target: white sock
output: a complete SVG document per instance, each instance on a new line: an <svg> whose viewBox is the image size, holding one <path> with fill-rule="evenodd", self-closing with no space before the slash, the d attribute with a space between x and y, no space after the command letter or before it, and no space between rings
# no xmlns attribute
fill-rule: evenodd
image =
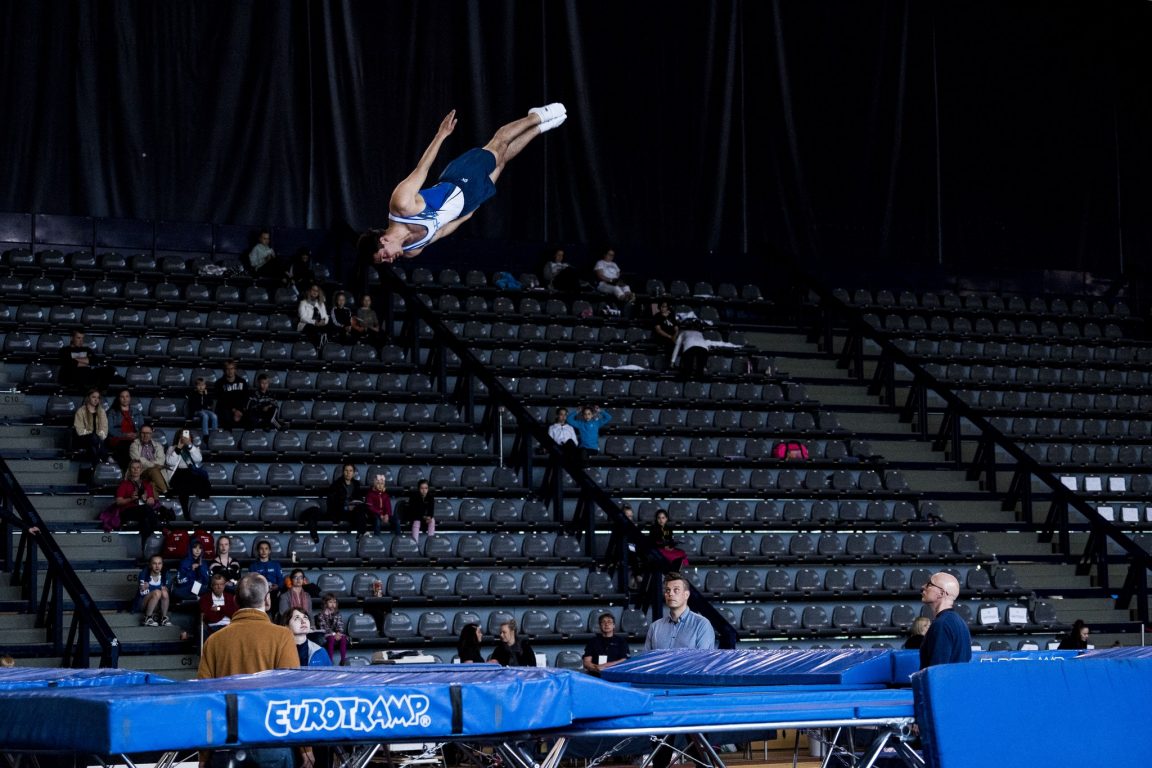
<svg viewBox="0 0 1152 768"><path fill-rule="evenodd" d="M530 114L538 114L542 123L547 122L562 115L566 114L566 108L562 103L556 102L540 107L533 108L529 110Z"/></svg>
<svg viewBox="0 0 1152 768"><path fill-rule="evenodd" d="M561 125L567 118L567 114L562 114L541 123L538 127L540 134L551 130Z"/></svg>

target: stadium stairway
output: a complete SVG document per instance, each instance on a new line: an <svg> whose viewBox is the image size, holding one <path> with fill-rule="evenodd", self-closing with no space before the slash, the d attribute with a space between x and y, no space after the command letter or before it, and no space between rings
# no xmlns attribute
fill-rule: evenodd
<svg viewBox="0 0 1152 768"><path fill-rule="evenodd" d="M902 423L897 409L884 406L879 397L867 391L872 371L866 367L864 380L855 379L836 361L844 340L837 336L833 351L825 352L804 334L787 328L747 334L750 342L775 355L778 365L806 387L808 394L837 415L841 424L864 440L895 469L899 469L924 500L938 503L942 518L977 534L982 551L1014 570L1021 585L1052 604L1062 625L1081 619L1092 628L1095 647L1140 644L1140 625L1128 611L1116 609L1111 595L1097 586L1093 576L1077 574L1076 562L1055 553L1052 546L1018 523L1014 510L1002 510L999 496L985 491L980 482L967 479L965 471L955 469L945 452L934 450L930 441L920 440L909 424ZM1113 584L1121 583L1125 575L1119 569L1111 573ZM939 416L930 416L929 435L939 427ZM896 402L904 402L907 392L898 388ZM998 488L1006 488L1009 477L999 476ZM964 443L965 458L970 458L974 446Z"/></svg>

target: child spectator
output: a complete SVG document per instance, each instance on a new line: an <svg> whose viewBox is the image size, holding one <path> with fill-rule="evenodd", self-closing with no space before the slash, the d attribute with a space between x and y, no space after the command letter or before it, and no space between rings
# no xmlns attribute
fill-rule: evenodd
<svg viewBox="0 0 1152 768"><path fill-rule="evenodd" d="M269 541L262 539L256 543L255 550L257 559L250 564L248 571L254 573L258 573L264 576L269 583L270 595L276 600L283 585L283 575L280 563L271 559L271 545Z"/></svg>
<svg viewBox="0 0 1152 768"><path fill-rule="evenodd" d="M201 434L208 435L211 431L219 428L219 419L215 409L215 400L208 390L206 378L197 377L194 383L194 388L187 398L187 411L190 418L199 418L201 422Z"/></svg>
<svg viewBox="0 0 1152 768"><path fill-rule="evenodd" d="M366 495L365 501L371 512L374 522L374 533L379 536L382 526L387 526L394 535L400 535L401 531L399 520L393 512L391 500L386 488L386 478L382 473L374 476L373 485Z"/></svg>
<svg viewBox="0 0 1152 768"><path fill-rule="evenodd" d="M221 573L212 575L210 590L201 596L199 602L202 619L205 626L205 637L229 624L233 615L237 609L234 595L226 589L227 578Z"/></svg>
<svg viewBox="0 0 1152 768"><path fill-rule="evenodd" d="M169 626L171 622L168 616L169 602L170 598L166 583L163 558L159 555L155 555L150 558L148 567L142 569L139 575L139 593L136 601L143 614L142 625L151 627L162 626Z"/></svg>
<svg viewBox="0 0 1152 768"><path fill-rule="evenodd" d="M417 488L409 497L404 508L407 522L411 525L411 533L413 540L418 542L422 524L430 537L435 535L435 499L430 490L429 482L424 479L420 479L417 484Z"/></svg>
<svg viewBox="0 0 1152 768"><path fill-rule="evenodd" d="M334 649L338 643L340 651L340 666L347 666L347 655L348 639L345 633L344 621L338 609L338 601L335 595L329 592L323 596L323 610L316 616L316 627L325 633L326 645L329 656L334 660L335 656Z"/></svg>
<svg viewBox="0 0 1152 768"><path fill-rule="evenodd" d="M567 421L577 433L579 446L585 457L599 454L599 435L600 429L611 421L611 414L597 405L592 407L584 406L578 414L570 414Z"/></svg>
<svg viewBox="0 0 1152 768"><path fill-rule="evenodd" d="M189 544L188 552L179 565L172 592L172 596L178 600L199 600L206 592L211 576L207 561L204 557L202 542L197 538L193 538Z"/></svg>
<svg viewBox="0 0 1152 768"><path fill-rule="evenodd" d="M277 419L279 404L270 391L270 378L268 374L262 373L256 377L256 388L251 394L245 406L244 423L247 429L279 429L280 425Z"/></svg>
<svg viewBox="0 0 1152 768"><path fill-rule="evenodd" d="M209 565L210 572L214 575L219 574L225 575L227 591L234 592L241 575L241 564L230 553L231 538L225 534L218 537L216 545L216 557Z"/></svg>

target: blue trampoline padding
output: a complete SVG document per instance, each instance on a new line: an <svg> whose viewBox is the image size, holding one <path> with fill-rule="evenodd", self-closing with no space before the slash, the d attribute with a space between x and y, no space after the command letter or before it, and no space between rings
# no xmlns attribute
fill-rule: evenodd
<svg viewBox="0 0 1152 768"><path fill-rule="evenodd" d="M864 650L665 650L646 653L613 666L602 673L604 680L647 686L705 686L826 685L830 684L849 685L882 684L892 682L891 651L883 649Z"/></svg>
<svg viewBox="0 0 1152 768"><path fill-rule="evenodd" d="M150 673L131 670L111 669L83 669L19 667L0 670L0 691L46 688L122 686L129 685L171 683L169 679Z"/></svg>
<svg viewBox="0 0 1152 768"><path fill-rule="evenodd" d="M608 684L589 676L565 670L499 667L495 665L406 665L362 668L305 668L159 686L44 690L0 693L0 742L12 748L64 750L103 754L239 745L314 743L320 740L372 742L539 731L568 725L578 717L606 717L650 711L651 696L643 692Z"/></svg>
<svg viewBox="0 0 1152 768"><path fill-rule="evenodd" d="M784 723L844 721L863 719L888 719L911 718L913 714L913 698L910 690L887 689L806 691L797 689L783 690L777 693L749 692L740 689L730 692L705 687L694 690L695 696L683 691L670 695L653 697L653 710L646 714L582 721L578 725L588 732L627 729L657 733L675 728L688 728L704 732L723 729L762 728Z"/></svg>
<svg viewBox="0 0 1152 768"><path fill-rule="evenodd" d="M1102 659L1070 663L1030 662L940 665L917 673L912 678L917 720L928 765L934 768L965 768L982 765L1021 766L1029 765L1134 767L1147 765L1150 746L1147 725L1147 693L1152 687L1152 661L1141 659Z"/></svg>
<svg viewBox="0 0 1152 768"><path fill-rule="evenodd" d="M1077 651L1067 652L1076 655L1077 659L1086 660L1109 659L1152 659L1152 647L1116 647L1112 648L1097 649L1075 652Z"/></svg>
<svg viewBox="0 0 1152 768"><path fill-rule="evenodd" d="M1079 652L1075 651L998 651L994 652L974 652L970 663L996 663L1020 660L1039 661L1065 661L1075 658ZM911 676L920 669L919 652L915 650L909 651L900 650L892 653L892 679L896 685L909 685Z"/></svg>

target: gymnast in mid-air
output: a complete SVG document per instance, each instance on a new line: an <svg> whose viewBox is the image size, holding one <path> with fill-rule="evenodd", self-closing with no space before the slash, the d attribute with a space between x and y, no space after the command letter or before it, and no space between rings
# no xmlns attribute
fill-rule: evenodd
<svg viewBox="0 0 1152 768"><path fill-rule="evenodd" d="M508 162L515 157L537 136L561 125L567 117L564 104L553 103L530 110L527 116L502 126L485 146L471 149L449 163L434 186L421 189L443 142L453 131L457 122L454 109L444 117L435 136L413 171L395 187L390 199L387 229L372 233L375 238L374 263L391 263L401 256L414 258L429 244L449 235L470 218L478 207L496 193L495 182Z"/></svg>

